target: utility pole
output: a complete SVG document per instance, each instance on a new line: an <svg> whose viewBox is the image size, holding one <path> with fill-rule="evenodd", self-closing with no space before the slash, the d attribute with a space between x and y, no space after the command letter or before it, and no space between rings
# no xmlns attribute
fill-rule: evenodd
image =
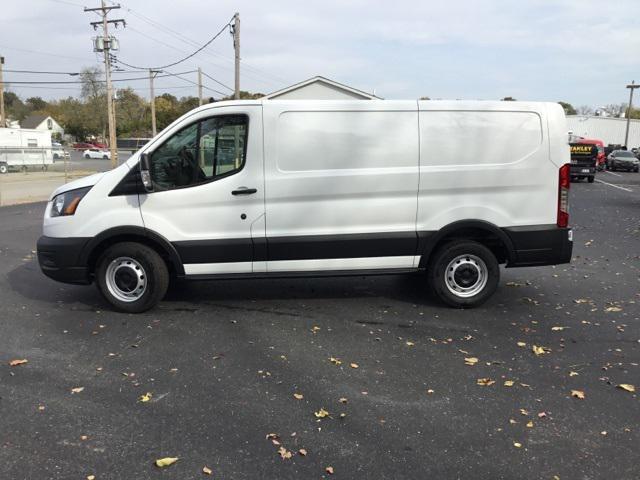
<svg viewBox="0 0 640 480"><path fill-rule="evenodd" d="M635 84L635 81L631 81L633 82L625 87L631 90L630 91L629 103L626 114L627 119L626 126L625 139L624 146L628 148L628 142L630 123L630 119L632 108L633 94L635 89L640 88L640 84Z"/></svg>
<svg viewBox="0 0 640 480"><path fill-rule="evenodd" d="M112 168L116 168L118 164L117 152L116 123L115 111L113 99L113 89L111 79L111 63L110 50L117 47L111 43L113 39L108 35L108 25L111 23L117 27L120 22L126 27L125 19L120 19L108 20L107 18L110 11L114 9L119 9L120 5L107 6L105 0L101 0L101 7L95 8L84 8L84 12L97 12L103 19L99 22L90 22L95 31L101 25L103 31L102 40L102 44L96 40L94 47L94 51L102 51L104 54L104 63L107 92L107 112L109 128L109 143L111 158L111 164Z"/></svg>
<svg viewBox="0 0 640 480"><path fill-rule="evenodd" d="M156 74L161 72L157 70L149 69L150 91L150 104L151 108L152 130L152 136L155 137L157 133L156 120L155 101L154 84L153 82Z"/></svg>
<svg viewBox="0 0 640 480"><path fill-rule="evenodd" d="M200 107L203 103L203 98L202 77L202 71L200 67L198 67L198 77L197 81L198 85L198 93L199 105Z"/></svg>
<svg viewBox="0 0 640 480"><path fill-rule="evenodd" d="M0 56L0 128L6 127L5 109L4 104L4 90L3 75L3 71L4 57Z"/></svg>
<svg viewBox="0 0 640 480"><path fill-rule="evenodd" d="M232 29L233 39L234 43L235 57L235 86L234 99L240 99L240 20L239 13L236 12L234 16L234 23Z"/></svg>

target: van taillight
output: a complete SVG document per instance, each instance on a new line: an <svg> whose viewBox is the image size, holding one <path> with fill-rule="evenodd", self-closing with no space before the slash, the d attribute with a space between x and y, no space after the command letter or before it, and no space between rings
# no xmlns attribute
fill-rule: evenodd
<svg viewBox="0 0 640 480"><path fill-rule="evenodd" d="M570 176L570 164L564 164L559 170L559 187L558 196L557 219L557 226L564 228L568 226L569 220L568 206L569 200Z"/></svg>

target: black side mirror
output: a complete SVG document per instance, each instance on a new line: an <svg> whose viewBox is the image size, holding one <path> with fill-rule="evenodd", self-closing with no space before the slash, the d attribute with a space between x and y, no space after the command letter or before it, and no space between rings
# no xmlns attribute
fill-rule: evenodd
<svg viewBox="0 0 640 480"><path fill-rule="evenodd" d="M153 184L151 179L150 166L150 159L148 153L142 153L140 156L139 169L140 167L141 180L146 191L151 193L153 190Z"/></svg>

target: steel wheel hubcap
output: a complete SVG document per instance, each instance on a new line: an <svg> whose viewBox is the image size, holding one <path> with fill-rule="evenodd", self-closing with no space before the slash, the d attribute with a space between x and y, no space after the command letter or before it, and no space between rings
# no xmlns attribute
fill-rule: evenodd
<svg viewBox="0 0 640 480"><path fill-rule="evenodd" d="M473 297L482 291L486 285L488 280L488 271L485 263L482 259L475 255L459 255L448 264L444 274L445 283L449 291L457 297L466 298Z"/></svg>
<svg viewBox="0 0 640 480"><path fill-rule="evenodd" d="M129 257L119 257L110 262L106 270L106 284L109 291L114 297L123 302L132 302L137 300L145 293L147 286L147 276L144 269L140 263L134 259Z"/></svg>

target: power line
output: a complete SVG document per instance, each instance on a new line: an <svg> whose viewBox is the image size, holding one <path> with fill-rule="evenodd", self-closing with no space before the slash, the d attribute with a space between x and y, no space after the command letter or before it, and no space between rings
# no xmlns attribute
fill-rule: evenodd
<svg viewBox="0 0 640 480"><path fill-rule="evenodd" d="M202 74L203 75L225 88L229 89L230 91L234 91L234 89L222 83L206 73L206 72L203 71Z"/></svg>
<svg viewBox="0 0 640 480"><path fill-rule="evenodd" d="M176 77L180 79L193 85L198 86L198 83L192 81L183 77L179 76L179 74L171 74ZM203 85L203 88L205 88L214 92L222 96L227 96L227 94L219 91L210 87Z"/></svg>
<svg viewBox="0 0 640 480"><path fill-rule="evenodd" d="M18 85L24 84L25 85L37 85L41 84L44 85L67 84L81 84L86 83L81 81L15 81L5 80L4 83L8 83ZM148 80L148 77L135 77L131 78L121 78L112 80L112 82L124 82L131 81ZM189 70L191 71L180 72L177 74L173 74L168 72L164 75L158 75L157 78L167 77L180 75L197 72L195 70ZM105 83L105 80L96 80L92 83Z"/></svg>
<svg viewBox="0 0 640 480"><path fill-rule="evenodd" d="M163 24L143 15L124 5L120 4L125 10L141 20L164 33L172 36L183 42L192 46L198 46L197 42L187 37L181 33ZM287 80L272 74L241 60L241 63L246 67L262 75L259 77L246 71L245 73L258 80L276 85L282 82L289 82ZM228 61L234 61L234 59L223 54L213 51L205 51L203 54L220 57ZM109 0L109 2L115 5L116 2ZM264 78L265 76L270 77L272 80ZM225 66L223 68L229 68L231 67Z"/></svg>
<svg viewBox="0 0 640 480"><path fill-rule="evenodd" d="M197 54L209 45L223 33L231 24L231 20L224 25L220 31L204 44L192 53L183 58L179 60L166 65L155 67L146 67L134 66L126 63L120 60L116 60L121 63L131 68L143 68L160 70L174 66L183 62L191 58Z"/></svg>

